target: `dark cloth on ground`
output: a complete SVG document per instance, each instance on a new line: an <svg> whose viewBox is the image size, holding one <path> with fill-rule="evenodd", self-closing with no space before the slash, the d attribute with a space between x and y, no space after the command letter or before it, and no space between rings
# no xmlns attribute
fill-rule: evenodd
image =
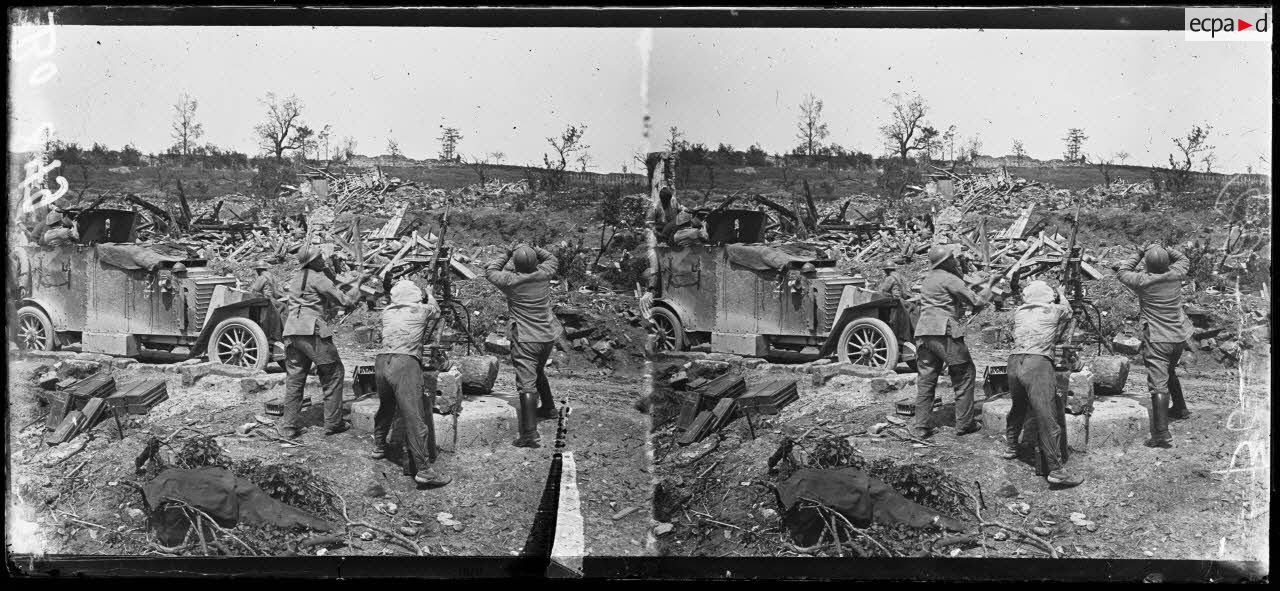
<svg viewBox="0 0 1280 591"><path fill-rule="evenodd" d="M794 262L809 262L815 260L815 257L786 252L779 248L769 246L757 245L731 244L725 246L727 256L730 262L747 268L760 271L775 270L783 270L790 264Z"/></svg>
<svg viewBox="0 0 1280 591"><path fill-rule="evenodd" d="M320 531L331 531L336 528L333 524L272 498L247 479L240 478L223 468L207 467L196 469L167 469L142 487L145 502L151 511L151 524L162 544L172 546L181 544L191 524L180 509L159 510L166 499L180 501L205 512L222 527L230 528L241 522L251 525L272 525L285 528L304 527Z"/></svg>
<svg viewBox="0 0 1280 591"><path fill-rule="evenodd" d="M807 546L816 544L825 526L817 510L805 507L805 499L816 501L838 512L858 527L866 527L874 523L890 525L900 524L918 528L935 526L952 531L964 531L965 523L905 498L897 491L883 482L855 468L833 469L800 469L777 486L777 499L782 509L784 522L797 543Z"/></svg>

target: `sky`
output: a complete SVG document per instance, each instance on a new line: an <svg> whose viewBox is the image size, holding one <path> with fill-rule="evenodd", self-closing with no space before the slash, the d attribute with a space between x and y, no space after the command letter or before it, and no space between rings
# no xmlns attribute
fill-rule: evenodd
<svg viewBox="0 0 1280 591"><path fill-rule="evenodd" d="M57 137L89 146L96 140L116 148L131 142L144 152L160 152L172 144L170 124L179 95L185 91L198 100L197 118L206 132L201 141L257 154L253 128L266 114L259 100L269 91L281 96L296 94L303 105L303 120L316 130L331 124L335 138L353 136L362 155L387 154L387 138L395 139L406 157L436 158L442 123L461 129L460 153L467 157L503 151L509 164L541 163L548 136L559 136L568 124L587 124L586 140L598 171L617 170L632 156L642 134L640 30L241 27L103 27L63 26L56 30L55 77L37 88L25 83L39 63L32 58L11 72L12 128L25 135L45 121L53 122Z"/></svg>
<svg viewBox="0 0 1280 591"><path fill-rule="evenodd" d="M822 100L831 141L877 155L884 153L879 127L888 123L890 109L884 101L893 93L919 93L929 107L928 120L940 131L954 124L961 139L980 136L983 155L1012 155L1012 140L1021 139L1029 155L1040 159L1061 158L1067 128L1083 128L1087 136L1083 151L1092 156L1129 152L1128 164L1166 164L1173 137L1185 136L1195 123L1212 123L1219 169L1240 172L1271 152L1272 59L1269 44L1185 42L1182 32L940 30L656 29L653 58L655 72L650 105L654 129L665 130L676 124L691 141L714 147L722 141L741 149L758 142L769 152L787 152L797 144L796 125L800 102L809 91Z"/></svg>
<svg viewBox="0 0 1280 591"><path fill-rule="evenodd" d="M11 70L11 150L43 122L52 122L59 138L90 146L95 140L116 148L130 142L145 152L161 152L169 145L173 105L183 91L197 98L206 141L257 154L252 128L264 117L260 99L268 92L297 95L304 106L303 119L315 129L332 124L335 138L354 136L359 154L383 154L391 137L410 158L436 157L441 123L460 128L464 157L503 151L509 164L538 163L549 149L546 139L573 123L587 124L593 172L636 170L635 154L658 147L674 124L692 141L745 148L756 142L772 153L794 148L798 105L809 91L824 101L831 142L879 155L883 152L879 127L887 122L890 93L921 94L929 108L927 120L940 130L955 124L961 139L979 136L984 154L1009 155L1013 139L1022 141L1030 157L1061 158L1067 128L1085 129L1085 154L1105 157L1128 151L1128 164L1165 164L1173 141L1198 123L1212 123L1217 171L1240 172L1270 160L1272 59L1269 44L1186 42L1182 32L808 29L543 29L232 27L58 27L51 57L58 72L42 86L28 82L41 60L20 60ZM644 113L651 114L649 138L644 137Z"/></svg>

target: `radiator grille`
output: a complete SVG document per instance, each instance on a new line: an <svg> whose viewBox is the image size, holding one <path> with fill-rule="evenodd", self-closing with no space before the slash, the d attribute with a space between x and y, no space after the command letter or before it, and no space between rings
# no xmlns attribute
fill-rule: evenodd
<svg viewBox="0 0 1280 591"><path fill-rule="evenodd" d="M203 327L214 289L219 285L225 285L229 288L234 288L236 284L235 277L207 277L205 278L197 278L193 280L196 286L195 302L196 300L195 321L195 327Z"/></svg>
<svg viewBox="0 0 1280 591"><path fill-rule="evenodd" d="M830 279L825 282L823 305L823 316L822 325L826 330L830 331L836 319L836 314L844 288L849 285L860 286L864 285L864 281L859 277L843 277Z"/></svg>

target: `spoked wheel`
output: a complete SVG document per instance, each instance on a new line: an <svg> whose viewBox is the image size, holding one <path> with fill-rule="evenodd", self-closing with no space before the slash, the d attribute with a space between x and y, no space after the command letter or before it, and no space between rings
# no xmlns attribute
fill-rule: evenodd
<svg viewBox="0 0 1280 591"><path fill-rule="evenodd" d="M840 362L893 370L897 366L899 355L899 342L887 323L875 318L858 318L849 323L842 332L839 340L838 355Z"/></svg>
<svg viewBox="0 0 1280 591"><path fill-rule="evenodd" d="M54 347L54 335L51 320L41 309L34 306L24 306L17 313L17 344L21 349L30 350L52 351Z"/></svg>
<svg viewBox="0 0 1280 591"><path fill-rule="evenodd" d="M652 311L652 319L656 337L655 350L660 351L679 351L684 349L686 342L684 331L681 322L675 314L666 308L654 307Z"/></svg>
<svg viewBox="0 0 1280 591"><path fill-rule="evenodd" d="M257 369L265 369L271 358L268 340L262 328L255 322L246 318L236 318L224 319L211 333L208 349L209 360L224 364Z"/></svg>

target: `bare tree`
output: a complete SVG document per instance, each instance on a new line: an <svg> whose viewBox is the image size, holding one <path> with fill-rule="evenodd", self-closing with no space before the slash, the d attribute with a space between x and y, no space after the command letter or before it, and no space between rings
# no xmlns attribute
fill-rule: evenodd
<svg viewBox="0 0 1280 591"><path fill-rule="evenodd" d="M337 149L335 156L341 160L348 161L355 156L355 152L357 145L356 140L350 136L345 136Z"/></svg>
<svg viewBox="0 0 1280 591"><path fill-rule="evenodd" d="M318 142L314 131L309 127L304 125L297 128L295 140L297 147L295 154L301 161L305 161L308 153L318 150Z"/></svg>
<svg viewBox="0 0 1280 591"><path fill-rule="evenodd" d="M482 187L486 184L489 178L488 172L491 164L490 158L485 158L473 156L464 162L476 173L479 178L479 182Z"/></svg>
<svg viewBox="0 0 1280 591"><path fill-rule="evenodd" d="M497 151L489 153L488 158L492 163L500 165L506 157L505 153L501 151Z"/></svg>
<svg viewBox="0 0 1280 591"><path fill-rule="evenodd" d="M927 125L924 121L928 108L919 94L907 98L895 93L886 102L891 108L891 123L880 128L887 141L887 145L904 161L908 160L911 151L917 151L927 148L928 142L921 139L921 128Z"/></svg>
<svg viewBox="0 0 1280 591"><path fill-rule="evenodd" d="M569 162L574 161L583 162L583 155L590 149L583 141L583 137L587 128L585 124L572 125L571 123L559 137L547 137L546 140L553 149L555 154L554 158L545 153L543 155L545 169L549 171L546 177L549 184L553 189L559 188L563 183L564 172L568 167Z"/></svg>
<svg viewBox="0 0 1280 591"><path fill-rule="evenodd" d="M463 136L457 128L442 125L442 133L438 140L441 144L441 148L439 154L440 159L445 160L453 160L458 156L457 147Z"/></svg>
<svg viewBox="0 0 1280 591"><path fill-rule="evenodd" d="M1022 140L1014 139L1012 145L1012 149L1018 163L1019 167L1026 155L1025 149Z"/></svg>
<svg viewBox="0 0 1280 591"><path fill-rule="evenodd" d="M1211 173L1213 164L1216 160L1216 156L1211 153L1205 155L1201 160L1205 167L1205 173Z"/></svg>
<svg viewBox="0 0 1280 591"><path fill-rule="evenodd" d="M1088 139L1082 128L1069 128L1067 135L1063 140L1066 144L1066 151L1063 158L1069 162L1081 162L1085 160L1085 156L1082 149L1083 142Z"/></svg>
<svg viewBox="0 0 1280 591"><path fill-rule="evenodd" d="M1120 151L1115 154L1114 157L1116 161L1123 165L1125 161L1130 157L1129 153L1125 151Z"/></svg>
<svg viewBox="0 0 1280 591"><path fill-rule="evenodd" d="M330 160L330 145L329 141L332 135L332 127L327 123L317 135L318 140L320 145L323 149L323 160ZM321 153L317 152L317 157L319 157Z"/></svg>
<svg viewBox="0 0 1280 591"><path fill-rule="evenodd" d="M1112 182L1111 177L1111 171L1114 163L1112 159L1107 159L1096 155L1091 163L1095 166L1103 176L1104 184L1109 186Z"/></svg>
<svg viewBox="0 0 1280 591"><path fill-rule="evenodd" d="M942 134L942 143L947 147L948 153L948 160L955 160L955 153L956 141L958 134L957 128L954 124L949 126L945 133Z"/></svg>
<svg viewBox="0 0 1280 591"><path fill-rule="evenodd" d="M1206 124L1202 126L1197 124L1193 126L1185 138L1171 138L1175 145L1181 153L1181 163L1176 159L1174 154L1169 155L1170 172L1176 187L1180 190L1189 185L1193 164L1197 159L1202 158L1201 154L1210 155L1215 147L1207 143L1213 126Z"/></svg>
<svg viewBox="0 0 1280 591"><path fill-rule="evenodd" d="M174 106L175 113L172 125L172 136L176 143L179 153L185 158L190 156L192 149L196 142L203 134L203 125L195 121L195 115L198 105L197 100L184 92Z"/></svg>
<svg viewBox="0 0 1280 591"><path fill-rule="evenodd" d="M302 106L295 94L281 102L275 93L269 92L260 102L267 107L266 119L255 127L255 132L260 142L260 146L265 153L273 154L277 161L282 160L285 150L296 150L301 147L297 140L297 130L302 125L300 121Z"/></svg>
<svg viewBox="0 0 1280 591"><path fill-rule="evenodd" d="M397 142L393 138L388 138L387 143L387 150L388 154L394 158L398 158L403 156L403 155Z"/></svg>
<svg viewBox="0 0 1280 591"><path fill-rule="evenodd" d="M800 113L797 125L798 132L796 137L800 140L807 156L814 156L822 146L822 141L829 136L828 125L822 121L823 101L817 98L812 92L805 96L800 105Z"/></svg>
<svg viewBox="0 0 1280 591"><path fill-rule="evenodd" d="M580 165L581 172L586 172L591 162L591 157L589 152L584 151L579 153L576 160Z"/></svg>
<svg viewBox="0 0 1280 591"><path fill-rule="evenodd" d="M667 141L667 149L673 157L678 157L679 153L688 145L685 139L685 134L679 130L677 126L672 126L669 130L669 137Z"/></svg>
<svg viewBox="0 0 1280 591"><path fill-rule="evenodd" d="M975 162L983 145L983 143L980 137L976 135L970 137L966 142L963 150L968 161Z"/></svg>

